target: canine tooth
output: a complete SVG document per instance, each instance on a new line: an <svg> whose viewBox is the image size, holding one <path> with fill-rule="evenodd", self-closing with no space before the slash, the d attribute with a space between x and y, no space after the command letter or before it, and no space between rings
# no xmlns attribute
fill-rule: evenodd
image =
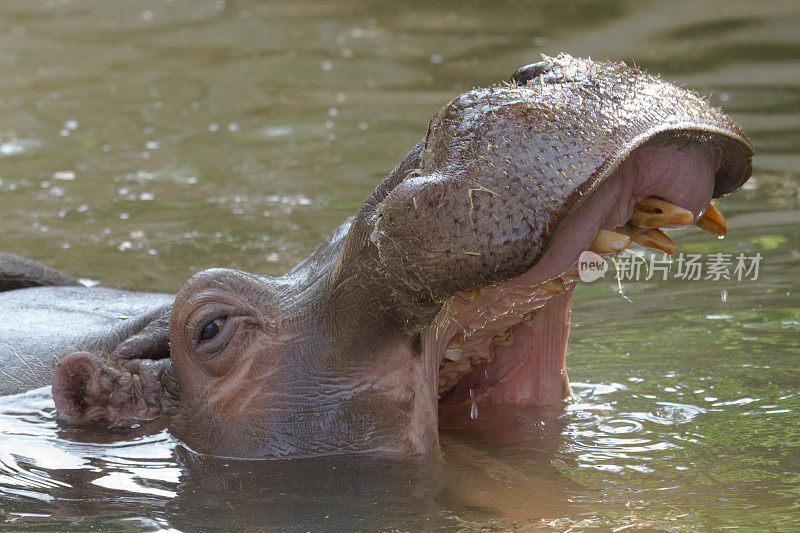
<svg viewBox="0 0 800 533"><path fill-rule="evenodd" d="M607 230L599 229L589 248L589 250L598 254L612 254L624 250L630 244L631 238L627 235Z"/></svg>
<svg viewBox="0 0 800 533"><path fill-rule="evenodd" d="M646 232L632 236L631 240L642 246L660 250L670 255L674 254L677 250L677 246L675 244L667 235L657 228L647 230Z"/></svg>
<svg viewBox="0 0 800 533"><path fill-rule="evenodd" d="M566 288L562 279L560 278L555 278L553 279L541 284L541 288L547 292L553 294L560 294L564 292Z"/></svg>
<svg viewBox="0 0 800 533"><path fill-rule="evenodd" d="M684 226L692 223L694 219L693 215L690 211L655 197L649 197L644 199L635 206L630 221L634 226L653 228L662 227L670 228Z"/></svg>
<svg viewBox="0 0 800 533"><path fill-rule="evenodd" d="M492 340L492 344L500 346L510 346L513 342L513 332L511 328L509 328L501 335L495 336Z"/></svg>
<svg viewBox="0 0 800 533"><path fill-rule="evenodd" d="M535 320L538 314L538 309L534 309L529 311L523 315L522 315L521 319L521 323L526 326L530 326Z"/></svg>
<svg viewBox="0 0 800 533"><path fill-rule="evenodd" d="M724 236L727 232L727 227L726 222L723 216L713 204L709 204L704 214L695 224L695 225L712 234L718 236Z"/></svg>
<svg viewBox="0 0 800 533"><path fill-rule="evenodd" d="M457 361L461 358L462 350L462 344L463 338L461 334L455 334L448 344L444 352L444 358L450 361Z"/></svg>
<svg viewBox="0 0 800 533"><path fill-rule="evenodd" d="M643 233L647 231L647 228L636 227L629 223L623 225L618 227L613 231L632 237L637 234Z"/></svg>

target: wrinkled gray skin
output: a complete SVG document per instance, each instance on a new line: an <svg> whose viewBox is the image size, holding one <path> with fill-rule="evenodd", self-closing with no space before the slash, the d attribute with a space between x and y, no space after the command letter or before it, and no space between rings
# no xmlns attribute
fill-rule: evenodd
<svg viewBox="0 0 800 533"><path fill-rule="evenodd" d="M353 219L342 225L316 252L286 275L274 278L225 269L206 270L192 277L175 298L170 319L170 359L162 360L157 380L149 370L128 369L133 376L113 375L88 354L72 354L61 363L54 377L53 394L62 419L78 424L97 419L118 422L136 418L137 413L170 412L178 405L169 429L193 449L204 453L243 457L290 456L377 450L424 453L437 449L437 375L443 351L431 329L441 310L459 291L515 283L521 276L538 284L566 273L600 227L615 227L628 221L637 192L660 196L700 215L711 196L718 197L736 189L750 176L752 149L748 140L730 119L692 94L621 64L594 62L561 56L519 69L509 85L470 91L447 104L432 118L427 135L377 187ZM570 393L564 372L557 374L556 400ZM607 205L620 190L620 204L605 219ZM122 388L126 409L113 399L116 385ZM569 305L568 294L552 299L567 310ZM508 378L499 374L492 386L497 392ZM161 327L140 338L163 337ZM696 187L697 198L681 194ZM176 381L179 404L171 386ZM649 184L639 192L634 184Z"/></svg>
<svg viewBox="0 0 800 533"><path fill-rule="evenodd" d="M49 384L53 378L53 370L63 357L74 352L89 352L98 355L109 367L104 369L106 379L117 390L119 405L125 404L121 392L126 383L131 386L143 380L154 383L164 381L172 391L176 389L170 373L163 372L168 366L168 323L173 299L170 295L85 287L72 277L34 261L13 254L0 252L0 395L14 394ZM146 410L131 411L127 417L120 416L118 421L156 417L162 415L162 401L168 412L174 411L171 394L163 394Z"/></svg>

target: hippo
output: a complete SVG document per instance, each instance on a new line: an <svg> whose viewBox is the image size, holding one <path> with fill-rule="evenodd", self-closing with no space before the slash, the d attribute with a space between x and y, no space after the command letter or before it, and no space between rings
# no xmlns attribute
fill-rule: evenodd
<svg viewBox="0 0 800 533"><path fill-rule="evenodd" d="M219 267L194 274L174 297L76 286L68 277L29 262L26 276L44 285L0 292L0 338L7 339L0 348L0 393L46 383L44 376L60 360L52 376L52 393L61 423L72 425L102 424L123 427L149 420L167 420L170 432L194 452L227 457L296 457L365 452L432 454L438 449L437 410L445 407L500 406L559 404L572 398L565 362L572 292L580 277L575 264L585 250L607 258L635 243L674 254L677 245L661 230L694 224L714 235L725 235L725 220L711 201L737 190L751 175L753 150L747 136L729 118L696 95L622 63L586 60L563 54L521 68L506 82L465 92L435 112L425 135L368 197L355 216L344 222L317 250L283 276L271 277ZM21 309L26 322L11 335L8 331Z"/></svg>

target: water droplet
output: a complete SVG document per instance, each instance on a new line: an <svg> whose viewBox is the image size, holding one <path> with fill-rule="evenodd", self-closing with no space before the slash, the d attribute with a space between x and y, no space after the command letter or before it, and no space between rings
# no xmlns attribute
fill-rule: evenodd
<svg viewBox="0 0 800 533"><path fill-rule="evenodd" d="M475 421L478 417L478 407L476 402L471 403L470 415L470 419Z"/></svg>

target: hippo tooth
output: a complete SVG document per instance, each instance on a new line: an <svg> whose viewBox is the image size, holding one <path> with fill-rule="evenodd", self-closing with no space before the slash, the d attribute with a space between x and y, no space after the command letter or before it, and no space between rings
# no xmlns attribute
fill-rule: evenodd
<svg viewBox="0 0 800 533"><path fill-rule="evenodd" d="M492 344L500 346L510 346L513 342L513 332L511 328L509 328L501 335L495 336L492 340Z"/></svg>
<svg viewBox="0 0 800 533"><path fill-rule="evenodd" d="M662 227L667 228L684 226L692 223L694 219L692 212L656 197L648 197L639 202L634 208L630 221L635 226L649 228L653 228Z"/></svg>
<svg viewBox="0 0 800 533"><path fill-rule="evenodd" d="M649 248L660 250L670 255L674 254L677 250L677 246L675 244L667 235L657 228L653 228L641 233L632 236L630 239L642 246Z"/></svg>
<svg viewBox="0 0 800 533"><path fill-rule="evenodd" d="M450 361L456 362L460 359L462 351L461 349L446 349L444 352L444 358Z"/></svg>
<svg viewBox="0 0 800 533"><path fill-rule="evenodd" d="M713 204L709 204L704 214L695 224L698 227L716 236L724 236L727 232L727 227L726 222L723 216Z"/></svg>
<svg viewBox="0 0 800 533"><path fill-rule="evenodd" d="M481 294L481 288L475 287L461 292L467 302L471 302L476 300Z"/></svg>
<svg viewBox="0 0 800 533"><path fill-rule="evenodd" d="M607 230L599 229L589 248L589 250L598 254L612 254L624 250L630 244L631 238L627 235Z"/></svg>
<svg viewBox="0 0 800 533"><path fill-rule="evenodd" d="M447 346L444 353L444 358L450 361L457 361L461 358L462 350L462 344L463 338L461 334L456 334L450 341Z"/></svg>
<svg viewBox="0 0 800 533"><path fill-rule="evenodd" d="M560 294L564 292L566 288L562 279L560 278L555 278L553 279L541 284L541 288L547 292L553 294Z"/></svg>

